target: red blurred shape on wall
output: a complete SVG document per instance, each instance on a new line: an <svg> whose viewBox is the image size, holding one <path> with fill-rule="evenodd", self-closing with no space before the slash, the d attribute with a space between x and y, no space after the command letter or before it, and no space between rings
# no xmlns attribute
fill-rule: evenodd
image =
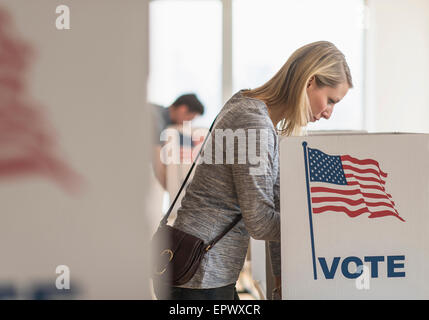
<svg viewBox="0 0 429 320"><path fill-rule="evenodd" d="M83 180L75 171L70 168L58 154L58 144L55 138L55 132L48 122L44 111L26 92L26 73L32 61L33 53L31 46L16 37L13 32L11 16L4 10L0 8L0 183L6 178L14 178L22 176L37 175L53 179L68 192L75 192L79 190Z"/></svg>

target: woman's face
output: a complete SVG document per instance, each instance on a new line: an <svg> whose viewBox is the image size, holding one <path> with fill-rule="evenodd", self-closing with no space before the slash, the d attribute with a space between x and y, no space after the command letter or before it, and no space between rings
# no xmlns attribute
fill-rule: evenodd
<svg viewBox="0 0 429 320"><path fill-rule="evenodd" d="M336 88L325 86L319 88L313 76L309 82L307 86L307 93L309 100L311 108L312 114L310 122L314 122L322 118L329 119L333 111L334 105L338 103L346 94L350 88L346 82L339 84Z"/></svg>

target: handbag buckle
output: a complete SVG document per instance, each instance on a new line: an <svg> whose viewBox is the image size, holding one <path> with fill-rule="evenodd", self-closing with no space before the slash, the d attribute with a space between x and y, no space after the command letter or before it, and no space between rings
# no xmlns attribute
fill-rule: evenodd
<svg viewBox="0 0 429 320"><path fill-rule="evenodd" d="M171 249L166 249L161 252L161 256L165 254L170 254L170 257L168 261L163 270L159 271L156 271L157 276L158 275L161 275L165 273L166 272L168 263L171 261L174 255L174 254Z"/></svg>

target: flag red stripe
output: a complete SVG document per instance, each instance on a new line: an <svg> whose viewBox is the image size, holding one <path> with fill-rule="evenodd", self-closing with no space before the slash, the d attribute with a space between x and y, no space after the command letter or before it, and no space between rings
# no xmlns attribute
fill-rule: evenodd
<svg viewBox="0 0 429 320"><path fill-rule="evenodd" d="M384 195L372 193L364 193L359 189L345 190L335 189L323 187L311 187L311 192L330 192L345 195L351 195L362 194L362 195L374 198L386 198L386 196Z"/></svg>
<svg viewBox="0 0 429 320"><path fill-rule="evenodd" d="M311 192L330 192L343 195L355 195L359 194L365 197L375 199L385 199L389 200L392 204L392 205L396 205L395 204L391 199L390 200L386 194L364 193L359 189L345 190L335 189L323 187L311 187Z"/></svg>
<svg viewBox="0 0 429 320"><path fill-rule="evenodd" d="M393 206L395 206L395 202L391 199L390 199L386 193L382 194L370 193L365 193L361 191L363 190L358 189L346 190L334 189L322 187L312 187L310 192L330 192L345 195L355 195L359 194L365 197L373 199L385 199L389 201ZM398 215L399 214L395 208L393 207L395 211Z"/></svg>
<svg viewBox="0 0 429 320"><path fill-rule="evenodd" d="M370 214L369 218L373 218L385 216L394 216L401 220L402 221L406 221L397 214L391 211L385 210L372 212L367 208L363 208L353 211L348 209L348 208L341 206L324 206L326 207L314 208L313 209L313 213L316 214L322 213L327 211L342 212L346 213L349 217L355 217L360 215L364 213L370 213Z"/></svg>
<svg viewBox="0 0 429 320"><path fill-rule="evenodd" d="M380 185L370 185L362 184L357 181L351 181L346 184L351 185L357 185L361 187L361 188L370 189L374 189L379 190L384 192L386 191L384 187ZM392 197L390 196L392 195L388 194L389 197Z"/></svg>
<svg viewBox="0 0 429 320"><path fill-rule="evenodd" d="M354 178L359 180L375 182L383 184L387 183L383 180L377 179L378 178L367 177L363 177L352 174L345 174L345 177L348 178Z"/></svg>
<svg viewBox="0 0 429 320"><path fill-rule="evenodd" d="M369 215L369 218L377 218L392 215L390 211L381 211L379 212L374 212ZM402 221L405 222L405 219L404 219L397 214L395 216Z"/></svg>
<svg viewBox="0 0 429 320"><path fill-rule="evenodd" d="M375 165L380 170L380 174L385 177L387 177L387 173L383 172L380 167L378 162L372 159L368 159L360 160L349 155L345 155L341 156L341 158L342 161L349 161L356 164L361 165Z"/></svg>
<svg viewBox="0 0 429 320"><path fill-rule="evenodd" d="M334 202L342 202L346 203L350 205L355 205L364 204L369 207L386 206L390 207L393 209L395 209L393 205L389 203L385 202L366 202L365 199L361 198L356 200L340 197L312 197L312 203Z"/></svg>
<svg viewBox="0 0 429 320"><path fill-rule="evenodd" d="M354 167L349 165L344 165L343 163L343 169L346 169L354 171L358 173L371 173L376 175L382 179L380 176L380 172L374 169L362 169ZM383 177L385 177L384 175Z"/></svg>

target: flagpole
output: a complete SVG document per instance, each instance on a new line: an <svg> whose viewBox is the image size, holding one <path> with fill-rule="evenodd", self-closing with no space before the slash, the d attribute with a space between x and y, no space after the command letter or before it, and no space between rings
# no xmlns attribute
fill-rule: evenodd
<svg viewBox="0 0 429 320"><path fill-rule="evenodd" d="M306 179L307 195L309 214L310 234L312 251L313 267L314 280L317 280L316 257L315 256L314 235L313 228L312 215L311 198L309 182L308 162L307 155L307 142L305 141L302 143L303 147L304 155L305 167Z"/></svg>

